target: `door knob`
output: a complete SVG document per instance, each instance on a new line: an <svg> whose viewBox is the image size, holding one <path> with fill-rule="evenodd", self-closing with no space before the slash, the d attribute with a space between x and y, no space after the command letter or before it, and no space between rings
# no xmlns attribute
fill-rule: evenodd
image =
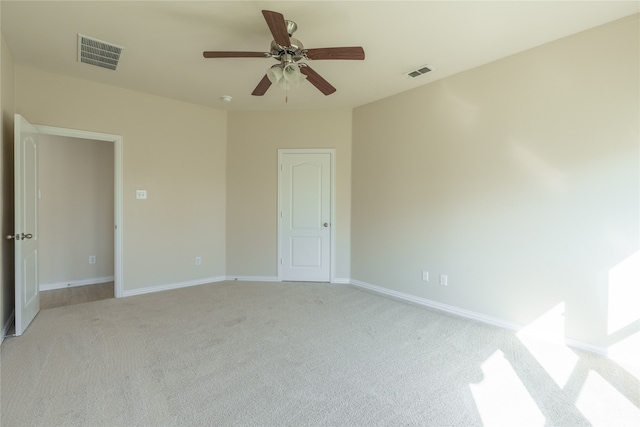
<svg viewBox="0 0 640 427"><path fill-rule="evenodd" d="M325 228L328 227L328 223L326 222L324 223L323 224L323 225Z"/></svg>
<svg viewBox="0 0 640 427"><path fill-rule="evenodd" d="M10 240L12 239L19 240L32 239L33 237L34 236L30 233L26 234L22 233L23 234L7 235L6 234L6 239Z"/></svg>

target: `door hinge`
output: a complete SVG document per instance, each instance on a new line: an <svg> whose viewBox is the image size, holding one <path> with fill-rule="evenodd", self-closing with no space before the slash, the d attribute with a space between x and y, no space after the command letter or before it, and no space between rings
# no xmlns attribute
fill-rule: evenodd
<svg viewBox="0 0 640 427"><path fill-rule="evenodd" d="M280 262L281 266L283 264L283 260L281 257Z"/></svg>

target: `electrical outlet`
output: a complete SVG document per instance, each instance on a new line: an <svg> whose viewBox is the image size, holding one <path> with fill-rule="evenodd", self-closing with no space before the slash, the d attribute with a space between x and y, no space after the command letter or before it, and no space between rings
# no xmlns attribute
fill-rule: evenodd
<svg viewBox="0 0 640 427"><path fill-rule="evenodd" d="M201 256L200 258L199 256L195 258L195 265L201 265L202 261Z"/></svg>
<svg viewBox="0 0 640 427"><path fill-rule="evenodd" d="M423 270L422 273L422 279L423 281L427 281L428 283L429 279L429 272Z"/></svg>
<svg viewBox="0 0 640 427"><path fill-rule="evenodd" d="M444 274L441 274L440 277L440 285L444 286L448 286L448 276Z"/></svg>
<svg viewBox="0 0 640 427"><path fill-rule="evenodd" d="M94 255L90 256L89 257L89 264L96 264L96 256Z"/></svg>

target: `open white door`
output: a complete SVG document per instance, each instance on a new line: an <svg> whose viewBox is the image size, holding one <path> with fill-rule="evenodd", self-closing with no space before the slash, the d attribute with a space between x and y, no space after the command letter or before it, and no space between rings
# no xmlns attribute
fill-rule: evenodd
<svg viewBox="0 0 640 427"><path fill-rule="evenodd" d="M330 282L331 277L332 196L332 153L327 150L279 150L279 205L280 209L279 228L279 276L281 280Z"/></svg>
<svg viewBox="0 0 640 427"><path fill-rule="evenodd" d="M15 216L14 234L6 237L15 239L15 335L21 335L39 311L38 254L38 231L37 227L38 197L38 179L37 175L38 149L38 130L21 116L16 113L15 120L14 158Z"/></svg>

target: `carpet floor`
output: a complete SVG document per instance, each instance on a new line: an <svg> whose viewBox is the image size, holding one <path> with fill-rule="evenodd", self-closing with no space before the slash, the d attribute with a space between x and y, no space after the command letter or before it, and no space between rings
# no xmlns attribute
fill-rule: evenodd
<svg viewBox="0 0 640 427"><path fill-rule="evenodd" d="M0 355L0 425L5 426L251 426L494 425L513 426L536 425L578 426L583 425L640 425L640 388L638 378L612 360L562 346L541 343L536 351L515 333L371 293L350 286L312 283L223 282L119 299L111 299L42 310L22 337L4 339Z"/></svg>

